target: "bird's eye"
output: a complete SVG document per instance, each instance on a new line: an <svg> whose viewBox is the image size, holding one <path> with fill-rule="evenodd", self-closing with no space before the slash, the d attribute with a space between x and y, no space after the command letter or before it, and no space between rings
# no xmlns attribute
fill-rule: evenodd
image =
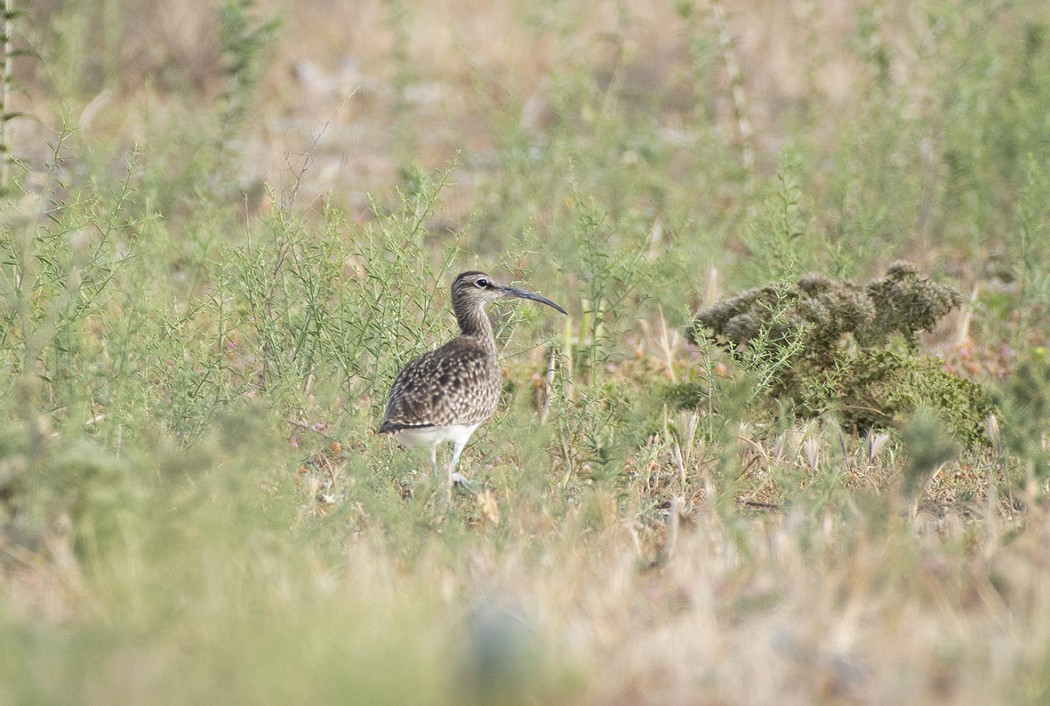
<svg viewBox="0 0 1050 706"><path fill-rule="evenodd" d="M489 281L483 278L479 278L481 279L476 280L476 285L480 288L487 288L489 285Z"/></svg>

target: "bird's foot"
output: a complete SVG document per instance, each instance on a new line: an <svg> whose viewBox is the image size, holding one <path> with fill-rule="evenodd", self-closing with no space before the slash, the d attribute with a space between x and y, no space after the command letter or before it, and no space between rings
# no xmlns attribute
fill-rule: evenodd
<svg viewBox="0 0 1050 706"><path fill-rule="evenodd" d="M473 489L473 483L459 473L453 473L451 476L451 481L452 487L465 492L473 496L475 492Z"/></svg>

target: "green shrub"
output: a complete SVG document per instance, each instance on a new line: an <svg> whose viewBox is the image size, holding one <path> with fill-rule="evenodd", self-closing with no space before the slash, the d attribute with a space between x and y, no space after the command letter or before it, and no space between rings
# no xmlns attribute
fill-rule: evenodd
<svg viewBox="0 0 1050 706"><path fill-rule="evenodd" d="M857 432L894 425L921 405L932 409L962 440L972 444L984 438L984 421L993 406L980 386L943 370L935 361L917 352L917 334L931 330L939 319L962 302L956 289L929 281L907 262L891 264L886 275L863 286L814 274L802 276L796 283L778 283L752 289L699 312L690 334L695 341L705 334L730 347L736 356L751 366L767 370L762 378L771 398L788 403L800 416L809 417L831 412L841 415L845 426Z"/></svg>
<svg viewBox="0 0 1050 706"><path fill-rule="evenodd" d="M832 410L840 414L849 429L860 433L869 429L898 426L918 408L927 408L947 426L959 440L971 445L988 441L984 422L995 409L987 392L978 384L948 372L935 360L920 354L882 349L878 350L861 350L842 358L826 378L819 398L810 403L809 409L816 411Z"/></svg>

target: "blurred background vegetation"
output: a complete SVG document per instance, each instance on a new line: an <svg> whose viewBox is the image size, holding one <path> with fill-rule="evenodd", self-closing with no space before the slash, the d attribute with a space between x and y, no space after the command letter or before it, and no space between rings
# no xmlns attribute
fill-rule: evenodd
<svg viewBox="0 0 1050 706"><path fill-rule="evenodd" d="M1046 419L1050 396L1047 326L1050 281L1050 7L1040 0L639 1L368 1L9 0L5 6L0 231L0 703L639 703L1044 702L1050 682ZM448 284L469 267L521 282L567 307L568 324L527 307L496 309L506 386L501 413L475 437L462 466L483 491L442 512L424 462L373 433L390 380L405 361L449 336ZM810 328L824 316L770 305L747 350L697 333L695 314L767 284L773 300L815 281L833 292L875 285L903 259L952 305L908 318L884 350L867 350L862 328L841 339Z"/></svg>

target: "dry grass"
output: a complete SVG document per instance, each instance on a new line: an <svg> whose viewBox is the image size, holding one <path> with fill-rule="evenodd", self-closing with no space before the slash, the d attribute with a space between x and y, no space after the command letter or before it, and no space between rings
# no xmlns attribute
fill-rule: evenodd
<svg viewBox="0 0 1050 706"><path fill-rule="evenodd" d="M1050 685L1050 522L1038 463L1045 438L1010 447L1010 428L935 469L916 499L903 492L907 450L891 429L850 436L831 419L798 422L761 402L743 365L713 347L689 345L681 332L698 308L767 281L787 265L864 280L901 255L973 297L919 345L955 372L994 388L1022 362L1044 360L1047 220L1039 182L1041 73L1010 52L1050 19L1040 3L684 2L258 2L251 17L282 16L243 121L229 117L230 85L216 12L223 3L98 0L87 10L42 2L26 35L43 49L40 62L18 65L16 107L40 118L10 123L25 193L4 212L0 472L0 703L535 703L652 704L1045 703ZM502 412L474 438L462 464L483 491L443 511L421 461L371 433L395 360L432 345L446 332L442 294L456 266L504 270L567 305L573 314L564 330L529 312L499 313L507 382ZM678 410L666 391L683 383L703 391L699 404ZM443 189L424 177L448 169Z"/></svg>
<svg viewBox="0 0 1050 706"><path fill-rule="evenodd" d="M720 56L697 78L690 54L691 28L712 32L717 26L706 5L686 3L691 17L684 22L672 3L622 2L577 3L570 7L452 0L415 7L396 2L339 3L320 0L290 7L274 2L258 2L255 15L281 14L284 29L260 88L260 112L250 124L241 150L246 179L287 186L299 173L308 155L310 164L298 186L308 203L329 192L343 202L365 209L368 194L387 193L408 143L414 160L429 168L445 167L457 154L469 155L471 164L485 165L494 150L493 115L505 114L540 133L558 118L552 113L551 72L587 67L597 84L648 110L654 95L669 130L685 129L698 107L707 103L725 140L732 143L740 139L730 83ZM851 2L802 3L735 3L726 18L728 60L738 64L749 121L759 142L760 168L769 169L776 154L792 136L792 121L800 106L817 105L821 116L812 124L811 135L830 144L852 117L865 68L856 55L852 34L868 9ZM167 74L181 75L204 100L216 100L222 80L214 17L218 3L157 3L146 0L130 4L124 20L127 35L116 63L119 88L87 86L74 107L85 130L128 141L145 139L141 119L162 107L165 94L185 88L162 80ZM910 2L880 3L875 10L876 34L869 40L899 47L894 67L907 87L924 85L912 75L927 72L934 57L923 56L919 12ZM447 198L449 210L465 216L478 175L464 167ZM45 94L35 96L32 108L43 116L60 107ZM934 109L923 95L908 96L920 113ZM38 133L15 141L32 155ZM394 129L407 109L406 130Z"/></svg>

